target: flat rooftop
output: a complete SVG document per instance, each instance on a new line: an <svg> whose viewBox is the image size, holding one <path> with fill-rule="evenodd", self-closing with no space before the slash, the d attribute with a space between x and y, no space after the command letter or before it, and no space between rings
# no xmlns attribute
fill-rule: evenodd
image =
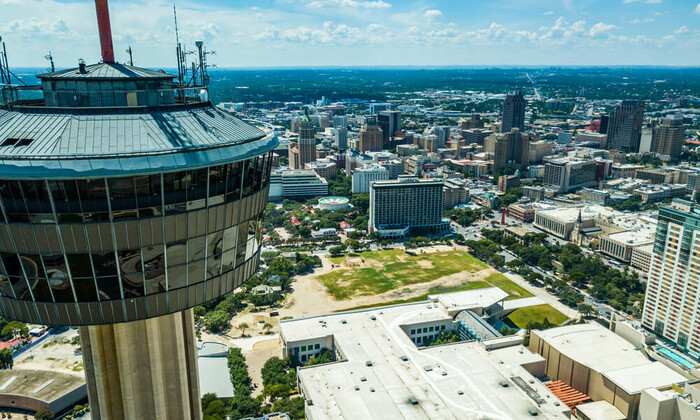
<svg viewBox="0 0 700 420"><path fill-rule="evenodd" d="M500 349L487 351L483 342L467 341L447 345L419 348L413 343L402 327L416 323L451 319L440 304L425 301L416 303L325 315L305 319L282 321L280 325L281 338L285 344L292 341L331 336L344 358L336 362L298 369L298 376L303 394L307 400L306 413L310 420L332 418L361 419L453 419L476 418L503 419L532 419L531 410L536 410L541 419L569 419L569 409L527 371L526 367L537 366L544 368L544 359L518 344ZM499 295L491 291L493 298L498 299ZM452 301L462 301L453 295Z"/></svg>
<svg viewBox="0 0 700 420"><path fill-rule="evenodd" d="M449 311L458 310L471 310L475 309L486 308L507 298L510 295L498 287L490 287L488 288L476 289L467 291L432 295L429 296L429 300L436 301Z"/></svg>
<svg viewBox="0 0 700 420"><path fill-rule="evenodd" d="M591 206L575 207L561 207L550 209L546 209L538 210L537 213L541 215L545 215L552 218L557 219L564 223L572 223L576 221L580 212L582 220L598 218L598 216L607 217L618 215L621 213L611 209L611 208L598 205L589 205Z"/></svg>
<svg viewBox="0 0 700 420"><path fill-rule="evenodd" d="M576 410L590 419L601 420L626 420L626 417L617 408L606 401L602 401L593 402L577 405Z"/></svg>
<svg viewBox="0 0 700 420"><path fill-rule="evenodd" d="M34 398L50 403L66 395L76 389L85 386L85 378L81 375L75 375L63 373L55 371L13 369L11 370L0 370L0 394L23 396Z"/></svg>
<svg viewBox="0 0 700 420"><path fill-rule="evenodd" d="M625 231L612 234L608 235L608 238L614 241L625 245L636 246L653 243L654 239L655 227L654 225L654 229L640 229L633 231Z"/></svg>
<svg viewBox="0 0 700 420"><path fill-rule="evenodd" d="M203 396L208 393L214 393L220 398L232 398L234 395L234 388L230 378L227 359L228 348L225 344L213 342L204 342L198 350L198 361L200 388L200 395Z"/></svg>
<svg viewBox="0 0 700 420"><path fill-rule="evenodd" d="M603 375L630 394L638 393L647 388L666 386L674 383L686 381L686 378L660 363L650 361L644 354L623 338L595 323L564 326L536 332L540 337L565 356Z"/></svg>

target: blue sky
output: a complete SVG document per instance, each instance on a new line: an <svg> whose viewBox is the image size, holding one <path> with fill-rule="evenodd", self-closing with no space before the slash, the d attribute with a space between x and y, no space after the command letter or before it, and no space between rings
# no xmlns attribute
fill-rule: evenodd
<svg viewBox="0 0 700 420"><path fill-rule="evenodd" d="M700 66L700 3L695 0L298 0L177 0L181 40L190 46L199 38L218 54L210 60L220 67L354 66L529 65L653 65ZM0 34L8 45L8 54L14 66L46 66L44 55L51 49L58 66L76 66L80 57L91 63L100 59L93 0L0 0ZM110 4L117 61L127 61L126 47L133 46L136 65L148 67L175 67L172 2L112 0Z"/></svg>

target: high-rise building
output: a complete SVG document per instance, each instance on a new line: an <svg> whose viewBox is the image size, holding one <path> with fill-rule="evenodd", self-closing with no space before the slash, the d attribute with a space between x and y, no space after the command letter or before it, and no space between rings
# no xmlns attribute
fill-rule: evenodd
<svg viewBox="0 0 700 420"><path fill-rule="evenodd" d="M643 100L624 100L614 108L610 115L607 130L607 148L609 149L635 153L639 151L640 144L645 103Z"/></svg>
<svg viewBox="0 0 700 420"><path fill-rule="evenodd" d="M358 148L361 152L374 151L379 151L383 150L383 133L377 124L376 118L371 117L367 118L366 122L359 134Z"/></svg>
<svg viewBox="0 0 700 420"><path fill-rule="evenodd" d="M654 127L651 142L651 152L676 158L680 156L684 139L683 114L668 115L663 121L661 125Z"/></svg>
<svg viewBox="0 0 700 420"><path fill-rule="evenodd" d="M488 130L484 130L483 128L475 128L473 129L462 130L461 134L464 139L466 145L475 143L479 145L484 145L484 140L494 132Z"/></svg>
<svg viewBox="0 0 700 420"><path fill-rule="evenodd" d="M460 120L460 130L480 129L484 129L485 124L483 120L479 114L474 114L467 120Z"/></svg>
<svg viewBox="0 0 700 420"><path fill-rule="evenodd" d="M332 117L332 122L334 127L339 128L339 127L346 128L348 127L348 116L344 115L336 115Z"/></svg>
<svg viewBox="0 0 700 420"><path fill-rule="evenodd" d="M392 108L392 104L390 103L382 103L376 102L378 103L370 103L369 106L369 113L376 116L380 111L391 110Z"/></svg>
<svg viewBox="0 0 700 420"><path fill-rule="evenodd" d="M529 158L529 163L535 163L537 164L542 163L545 156L549 156L553 154L553 143L544 141L536 141L529 144L529 150L528 154Z"/></svg>
<svg viewBox="0 0 700 420"><path fill-rule="evenodd" d="M545 165L543 182L543 186L554 189L560 192L566 192L580 188L594 186L596 185L597 164L595 160L584 160L568 158L550 159Z"/></svg>
<svg viewBox="0 0 700 420"><path fill-rule="evenodd" d="M308 198L328 195L328 185L327 180L311 169L298 170L286 169L279 169L271 172L270 179L269 200L274 201L281 200L287 198L295 199Z"/></svg>
<svg viewBox="0 0 700 420"><path fill-rule="evenodd" d="M298 143L294 142L290 142L288 146L288 155L289 167L293 169L304 169L300 165L300 157Z"/></svg>
<svg viewBox="0 0 700 420"><path fill-rule="evenodd" d="M348 132L346 127L335 127L335 133L334 142L336 147L340 150L345 150L348 148L347 137Z"/></svg>
<svg viewBox="0 0 700 420"><path fill-rule="evenodd" d="M306 114L301 120L298 144L299 160L299 166L294 169L301 169L305 168L306 164L316 160L316 151L315 128L313 123Z"/></svg>
<svg viewBox="0 0 700 420"><path fill-rule="evenodd" d="M369 193L370 189L370 185L372 181L388 180L390 175L388 169L376 163L359 167L352 171L352 194L365 193Z"/></svg>
<svg viewBox="0 0 700 420"><path fill-rule="evenodd" d="M389 149L390 143L390 138L394 136L397 130L401 130L401 112L399 111L384 110L378 112L377 119L378 124L382 130L383 134L383 138L384 148Z"/></svg>
<svg viewBox="0 0 700 420"><path fill-rule="evenodd" d="M700 357L700 276L696 257L700 252L700 215L694 203L679 199L674 199L671 205L660 207L652 257L648 278L642 318L642 324L660 336L673 342L680 349L686 351L695 357Z"/></svg>
<svg viewBox="0 0 700 420"><path fill-rule="evenodd" d="M445 228L447 224L442 221L443 199L443 182L438 180L421 180L411 177L402 177L395 181L376 181L371 183L370 190L369 227L371 232L378 232L383 236L403 236L410 233L436 232Z"/></svg>
<svg viewBox="0 0 700 420"><path fill-rule="evenodd" d="M274 132L245 122L213 106L204 93L206 86L181 87L171 74L115 63L106 0L97 4L103 62L40 75L43 98L0 105L0 205L3 223L0 247L0 316L39 325L78 326L91 415L97 419L156 419L196 420L202 418L192 307L214 300L240 286L257 270L262 236L261 221L268 196L272 150L279 144ZM187 89L198 94L183 96Z"/></svg>
<svg viewBox="0 0 700 420"><path fill-rule="evenodd" d="M504 100L503 107L503 111L501 129L501 133L507 133L516 128L522 131L525 129L525 117L526 105L527 103L520 89L514 89L509 91Z"/></svg>
<svg viewBox="0 0 700 420"><path fill-rule="evenodd" d="M430 135L435 136L434 147L435 150L445 147L446 143L449 138L450 134L450 127L446 126L434 126L434 127L427 129L425 134L429 134Z"/></svg>
<svg viewBox="0 0 700 420"><path fill-rule="evenodd" d="M602 115L600 118L598 132L601 134L607 134L610 120L610 117L607 115Z"/></svg>
<svg viewBox="0 0 700 420"><path fill-rule="evenodd" d="M484 151L492 157L493 161L493 173L498 174L503 168L512 168L516 170L523 170L528 166L529 152L529 146L532 135L528 133L521 133L517 128L512 131L507 133L500 133L494 134L486 138L484 144Z"/></svg>

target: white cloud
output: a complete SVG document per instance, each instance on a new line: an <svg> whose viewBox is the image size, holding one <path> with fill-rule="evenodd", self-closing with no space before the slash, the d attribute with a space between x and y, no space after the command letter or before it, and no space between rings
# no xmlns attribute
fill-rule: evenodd
<svg viewBox="0 0 700 420"><path fill-rule="evenodd" d="M423 16L427 19L431 21L436 19L442 17L442 13L440 10L434 9L429 9L431 10L426 10L423 14Z"/></svg>
<svg viewBox="0 0 700 420"><path fill-rule="evenodd" d="M632 3L641 2L649 4L658 4L662 2L662 0L623 0L623 3Z"/></svg>
<svg viewBox="0 0 700 420"><path fill-rule="evenodd" d="M544 12L543 15L553 15L554 13L554 11L546 11L548 12Z"/></svg>
<svg viewBox="0 0 700 420"><path fill-rule="evenodd" d="M688 26L682 26L673 32L676 34L684 34L689 32L689 29L686 27Z"/></svg>
<svg viewBox="0 0 700 420"><path fill-rule="evenodd" d="M629 21L630 24L636 24L649 23L654 22L655 19L651 18L644 18L640 19L639 18Z"/></svg>
<svg viewBox="0 0 700 420"><path fill-rule="evenodd" d="M693 13L698 14L700 14L700 4L699 2L695 9Z"/></svg>
<svg viewBox="0 0 700 420"><path fill-rule="evenodd" d="M594 25L590 28L589 33L592 37L598 37L604 35L609 32L616 28L616 26L611 24L606 24L602 22L599 22Z"/></svg>
<svg viewBox="0 0 700 420"><path fill-rule="evenodd" d="M378 9L390 8L392 5L382 0L372 0L368 1L352 0L313 0L309 1L307 0L306 5L312 8L338 8L336 7L355 8Z"/></svg>

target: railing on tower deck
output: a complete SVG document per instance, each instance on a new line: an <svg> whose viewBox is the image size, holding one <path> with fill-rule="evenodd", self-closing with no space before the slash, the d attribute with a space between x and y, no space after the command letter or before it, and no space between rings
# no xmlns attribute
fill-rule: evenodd
<svg viewBox="0 0 700 420"><path fill-rule="evenodd" d="M31 107L67 109L74 108L131 108L153 106L153 102L158 104L154 106L186 105L209 102L209 93L206 87L198 86L174 87L165 89L139 90L101 90L97 91L83 90L65 90L45 91L41 85L17 86L10 86L0 85L0 107Z"/></svg>

